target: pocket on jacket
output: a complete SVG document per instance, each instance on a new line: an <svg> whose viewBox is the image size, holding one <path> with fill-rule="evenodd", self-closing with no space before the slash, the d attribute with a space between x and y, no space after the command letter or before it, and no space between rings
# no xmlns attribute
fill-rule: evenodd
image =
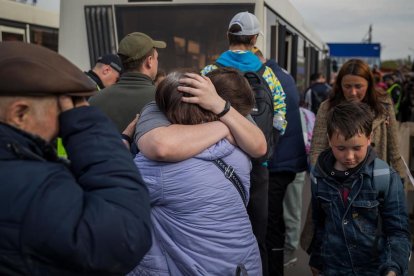
<svg viewBox="0 0 414 276"><path fill-rule="evenodd" d="M352 217L355 223L358 227L361 232L365 234L371 235L375 235L378 224L378 218L379 210L378 212L379 202L375 199L371 200L355 200L352 204Z"/></svg>
<svg viewBox="0 0 414 276"><path fill-rule="evenodd" d="M332 202L330 198L329 199L329 194L322 193L318 193L316 196L319 203L322 209L326 215L329 215L332 211Z"/></svg>

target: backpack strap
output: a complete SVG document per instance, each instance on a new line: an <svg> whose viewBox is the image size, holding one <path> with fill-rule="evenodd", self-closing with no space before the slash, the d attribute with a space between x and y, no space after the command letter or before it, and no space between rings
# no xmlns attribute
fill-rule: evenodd
<svg viewBox="0 0 414 276"><path fill-rule="evenodd" d="M255 72L260 76L263 77L263 75L265 71L267 66L264 64L263 64L258 71Z"/></svg>
<svg viewBox="0 0 414 276"><path fill-rule="evenodd" d="M380 204L382 204L384 200L388 195L390 178L390 169L388 164L384 161L378 158L377 157L374 161L373 178L373 183L374 181L375 188L378 192L378 199L380 202Z"/></svg>
<svg viewBox="0 0 414 276"><path fill-rule="evenodd" d="M217 62L216 62L212 64L219 68L224 68L225 66Z"/></svg>
<svg viewBox="0 0 414 276"><path fill-rule="evenodd" d="M384 161L378 158L377 157L374 161L373 177L373 181L375 188L378 192L378 196L377 198L380 204L380 210L377 227L375 235L375 238L372 250L374 256L378 256L379 252L377 247L378 245L379 239L383 233L382 232L382 224L381 209L383 206L386 197L388 196L390 180L390 169L388 164Z"/></svg>

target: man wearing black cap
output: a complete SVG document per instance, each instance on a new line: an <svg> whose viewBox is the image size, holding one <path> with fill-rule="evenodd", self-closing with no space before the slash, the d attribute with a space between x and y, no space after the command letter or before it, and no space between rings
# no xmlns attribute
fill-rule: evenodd
<svg viewBox="0 0 414 276"><path fill-rule="evenodd" d="M94 94L97 88L84 73L57 53L36 45L19 42L0 42L0 138L0 275L124 275L134 268L151 246L149 202L148 193L130 156L121 141L119 133L106 117L97 109L89 106L84 97ZM71 163L64 162L57 157L51 142L58 134L62 138Z"/></svg>
<svg viewBox="0 0 414 276"><path fill-rule="evenodd" d="M117 82L122 72L123 68L122 63L118 55L114 54L107 54L98 58L94 68L84 73L89 77L95 82L98 90L104 89L105 87L109 87Z"/></svg>
<svg viewBox="0 0 414 276"><path fill-rule="evenodd" d="M102 110L116 125L119 131L122 132L141 110L143 106L154 99L156 88L153 81L158 71L158 53L157 49L166 47L166 43L162 41L156 41L143 33L136 32L126 35L120 42L118 52L124 68L124 72L117 83L109 87L104 89L89 100L91 105L96 106Z"/></svg>

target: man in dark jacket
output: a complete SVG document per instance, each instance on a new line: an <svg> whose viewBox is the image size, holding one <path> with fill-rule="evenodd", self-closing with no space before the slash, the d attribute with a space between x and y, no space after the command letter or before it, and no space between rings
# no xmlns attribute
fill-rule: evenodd
<svg viewBox="0 0 414 276"><path fill-rule="evenodd" d="M304 100L306 108L310 110L316 115L320 105L320 104L327 99L332 89L326 82L325 76L321 73L315 73L310 76L311 85L306 91L304 96Z"/></svg>
<svg viewBox="0 0 414 276"><path fill-rule="evenodd" d="M288 235L285 243L284 199L288 186L294 185L290 191L292 197L297 205L296 207L301 211L301 199L304 176L303 172L307 169L307 159L301 124L299 105L299 94L297 90L295 81L291 75L284 69L279 66L273 59L266 60L260 50L255 47L253 51L265 65L271 68L280 81L286 96L286 118L288 124L284 135L279 137L278 143L276 144L273 156L268 165L269 173L269 202L268 223L266 243L269 263L269 275L283 275L284 265L289 262L296 261L293 253L298 245L298 236L295 240L291 240L292 235ZM289 217L291 221L286 225L290 228L300 227L300 213L295 212ZM287 252L283 252L286 245L287 247ZM296 175L301 176L296 179Z"/></svg>
<svg viewBox="0 0 414 276"><path fill-rule="evenodd" d="M148 193L128 152L122 143L119 133L106 117L97 108L89 107L84 97L92 95L97 89L85 74L57 53L36 45L19 42L0 42L0 138L0 275L124 275L134 268L151 246L150 225L150 209ZM71 163L60 160L50 142L59 134L62 138Z"/></svg>
<svg viewBox="0 0 414 276"><path fill-rule="evenodd" d="M118 55L114 54L105 54L107 55L100 56L96 62L95 66L90 70L85 73L90 79L96 83L97 90L101 90L114 84L118 81L123 69L123 66L121 60Z"/></svg>
<svg viewBox="0 0 414 276"><path fill-rule="evenodd" d="M158 55L157 48L166 48L166 43L162 41L155 41L145 34L137 32L127 34L120 42L118 52L123 64L124 72L117 83L101 91L89 100L90 104L99 108L114 122L121 133L135 117L137 113L140 113L143 106L154 99L156 88L153 81L155 79L158 69Z"/></svg>

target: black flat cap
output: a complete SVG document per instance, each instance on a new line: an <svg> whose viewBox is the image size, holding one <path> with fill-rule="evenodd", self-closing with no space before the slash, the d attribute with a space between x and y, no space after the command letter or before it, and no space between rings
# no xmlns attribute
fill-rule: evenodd
<svg viewBox="0 0 414 276"><path fill-rule="evenodd" d="M88 96L93 95L96 91L96 86L82 71L69 61L57 53L41 46L13 41L15 42L0 42L0 96L43 96L58 95L81 96Z"/></svg>

